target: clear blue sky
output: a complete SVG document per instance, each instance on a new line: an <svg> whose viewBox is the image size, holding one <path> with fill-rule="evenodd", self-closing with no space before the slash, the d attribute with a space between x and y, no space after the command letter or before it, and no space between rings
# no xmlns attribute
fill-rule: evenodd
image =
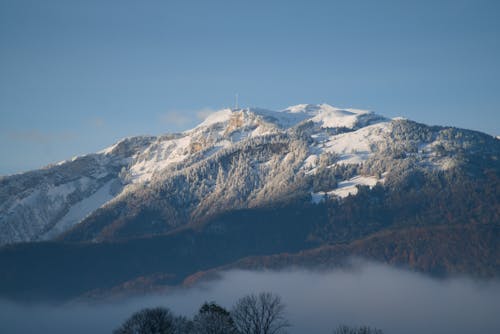
<svg viewBox="0 0 500 334"><path fill-rule="evenodd" d="M279 109L298 103L328 103L342 107L366 108L390 117L401 116L425 123L471 128L496 135L500 133L500 1L462 0L446 1L291 1L151 1L0 0L0 174L14 173L104 148L122 137L143 134L157 134L187 129L199 122L199 114L233 104L234 93L239 92L241 105Z"/></svg>

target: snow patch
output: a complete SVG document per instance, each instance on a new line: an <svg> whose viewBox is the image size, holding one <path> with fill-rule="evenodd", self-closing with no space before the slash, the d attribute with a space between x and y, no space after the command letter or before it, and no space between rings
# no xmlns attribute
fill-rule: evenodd
<svg viewBox="0 0 500 334"><path fill-rule="evenodd" d="M106 183L94 193L90 196L73 205L66 214L66 215L57 222L54 227L42 236L42 240L46 240L51 239L73 227L94 211L110 200L114 197L112 190L113 183L118 181L112 180Z"/></svg>
<svg viewBox="0 0 500 334"><path fill-rule="evenodd" d="M208 127L214 124L227 122L230 119L233 112L231 109L222 109L224 110L217 111L208 115L208 117L197 127Z"/></svg>
<svg viewBox="0 0 500 334"><path fill-rule="evenodd" d="M192 138L188 135L179 138L167 139L167 140L160 138L156 141L139 155L137 156L135 162L130 166L129 173L130 179L133 183L146 182L150 180L155 172L160 171L172 164L180 162L187 158L190 153L188 149Z"/></svg>
<svg viewBox="0 0 500 334"><path fill-rule="evenodd" d="M261 116L265 120L277 125L281 128L285 128L286 129L294 126L302 122L310 117L310 115L303 113L297 113L285 110L281 112L271 111L269 110L253 108L249 110L255 114Z"/></svg>
<svg viewBox="0 0 500 334"><path fill-rule="evenodd" d="M113 145L106 148L102 150L97 152L98 154L102 154L107 155L111 154L113 151L123 140L121 140Z"/></svg>
<svg viewBox="0 0 500 334"><path fill-rule="evenodd" d="M312 118L313 121L321 124L321 127L326 128L334 128L338 127L353 128L357 122L359 114L350 111L337 109L328 109L317 115Z"/></svg>
<svg viewBox="0 0 500 334"><path fill-rule="evenodd" d="M344 198L350 195L356 195L358 190L357 187L359 185L363 185L368 186L371 188L375 186L379 181L376 177L368 176L356 176L346 181L342 181L338 183L338 187L335 190L328 192L328 195L333 195L339 197Z"/></svg>
<svg viewBox="0 0 500 334"><path fill-rule="evenodd" d="M365 161L374 153L374 149L378 142L384 141L385 137L390 130L390 123L386 122L382 122L362 128L358 130L333 136L331 136L323 145L324 152L337 153L340 157L339 163L350 164L358 164Z"/></svg>
<svg viewBox="0 0 500 334"><path fill-rule="evenodd" d="M326 104L313 105L311 104L298 104L300 105L290 106L281 112L285 113L298 115L302 114L302 117L311 119L314 123L320 123L322 128L335 128L340 127L353 128L356 124L360 116L371 113L370 111L358 109L347 109L339 108Z"/></svg>
<svg viewBox="0 0 500 334"><path fill-rule="evenodd" d="M309 156L304 160L303 167L301 167L307 170L308 169L312 169L316 167L317 167L319 159L318 155L313 154Z"/></svg>
<svg viewBox="0 0 500 334"><path fill-rule="evenodd" d="M358 191L357 185L361 185L368 186L371 188L375 186L379 182L383 182L383 179L379 179L375 177L371 176L360 176L358 175L348 180L339 182L337 188L333 190L327 192L323 192L311 193L311 201L316 204L322 201L328 197L337 197L344 198L350 195L356 195Z"/></svg>

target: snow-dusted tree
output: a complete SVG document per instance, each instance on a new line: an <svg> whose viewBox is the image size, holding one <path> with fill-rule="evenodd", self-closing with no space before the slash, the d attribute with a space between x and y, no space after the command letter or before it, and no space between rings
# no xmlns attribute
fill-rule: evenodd
<svg viewBox="0 0 500 334"><path fill-rule="evenodd" d="M240 333L245 334L272 334L285 333L287 327L290 327L290 323L284 318L284 312L285 306L282 302L280 296L267 292L263 292L258 295L250 295L240 298L232 310L231 315Z"/></svg>
<svg viewBox="0 0 500 334"><path fill-rule="evenodd" d="M194 334L234 334L238 333L232 318L227 310L213 302L208 303L204 303L201 307L198 313L194 318Z"/></svg>

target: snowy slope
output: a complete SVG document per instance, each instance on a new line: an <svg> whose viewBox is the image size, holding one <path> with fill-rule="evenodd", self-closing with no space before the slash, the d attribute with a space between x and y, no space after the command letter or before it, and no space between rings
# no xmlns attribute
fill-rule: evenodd
<svg viewBox="0 0 500 334"><path fill-rule="evenodd" d="M387 175L411 166L431 170L451 169L459 163L453 152L471 148L478 135L451 128L426 127L404 119L389 119L366 110L338 108L325 104L300 104L277 111L256 108L224 109L214 113L196 127L185 132L154 137L137 137L127 138L97 153L75 158L35 171L0 178L0 244L54 238L95 216L96 210L101 207L112 210L117 205L124 202L135 208L150 204L141 202L146 198L154 204L154 210L162 210L165 220L180 222L229 209L259 206L271 200L278 200L296 192L306 191L315 203L328 197L341 199L357 193L357 186L364 185L371 187L384 182Z"/></svg>
<svg viewBox="0 0 500 334"><path fill-rule="evenodd" d="M41 239L48 240L55 237L68 230L81 221L87 216L113 198L121 187L121 184L115 178L103 184L99 189L89 196L84 198L80 201L71 206L65 215L55 223L55 225L47 232L41 236Z"/></svg>
<svg viewBox="0 0 500 334"><path fill-rule="evenodd" d="M96 154L91 154L60 162L35 171L3 177L0 178L0 244L16 242L37 240L54 236L78 223L90 213L119 193L122 181L120 175L122 169L129 165L135 155L150 143L152 137L138 137L125 139L111 147Z"/></svg>
<svg viewBox="0 0 500 334"><path fill-rule="evenodd" d="M245 139L283 132L304 122L311 121L318 124L321 129L328 128L337 128L341 127L353 129L361 125L371 124L385 119L368 111L349 109L340 109L322 103L322 105L301 105L289 107L280 112L257 108L239 109L235 110L229 109L224 109L212 114L197 127L180 134L160 137L140 155L136 159L130 168L129 180L135 183L149 182L154 174L185 160L195 153L211 148L205 157L215 153L222 148L226 148Z"/></svg>

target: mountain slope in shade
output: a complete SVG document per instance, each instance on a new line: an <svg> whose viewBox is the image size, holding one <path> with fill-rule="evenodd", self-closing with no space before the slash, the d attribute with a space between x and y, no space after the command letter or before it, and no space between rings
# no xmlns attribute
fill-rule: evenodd
<svg viewBox="0 0 500 334"><path fill-rule="evenodd" d="M42 169L15 175L0 177L0 244L49 239L69 229L120 192L123 186L120 180L120 173L130 162L135 154L149 144L152 138L146 137L124 139L107 152L102 152L74 158L54 165L50 165Z"/></svg>
<svg viewBox="0 0 500 334"><path fill-rule="evenodd" d="M249 270L275 270L300 267L314 270L329 269L333 267L348 266L353 258L359 258L386 263L417 271L433 274L437 277L468 274L472 273L477 277L496 277L500 272L500 249L498 242L500 235L500 227L484 225L462 226L441 226L428 227L414 227L406 229L383 231L352 242L333 245L325 245L295 253L283 253L264 256L250 256L229 264L206 271L199 271L185 278L183 285L191 286L201 281L217 278L223 271L238 269ZM151 276L150 285L155 286L161 286L161 282Z"/></svg>
<svg viewBox="0 0 500 334"><path fill-rule="evenodd" d="M262 208L235 210L211 218L203 224L170 232L162 235L103 242L45 242L8 245L0 248L0 296L18 299L49 299L98 298L133 292L155 291L191 282L222 270L234 268L257 269L266 268L279 269L291 266L303 266L309 268L326 268L343 264L352 256L360 256L440 276L457 274L478 277L496 277L500 276L499 233L500 206L498 197L499 175L488 172L477 180L468 179L459 173L445 174L421 182L419 190L413 190L415 180L399 185L401 192L396 193L384 186L377 186L372 189L360 188L358 195L348 197L342 201L330 200L315 204L298 200ZM438 183L442 189L436 191Z"/></svg>
<svg viewBox="0 0 500 334"><path fill-rule="evenodd" d="M324 127L325 123L316 119L327 112L307 109L302 114L296 111L285 113L259 112L257 119L263 121L256 126L231 128L235 117L241 125L249 117L252 122L257 112L247 111L232 113L230 119L218 124L218 131L224 134L206 149L203 143L199 151L153 174L148 181L135 183L106 206L90 215L76 227L62 235L59 239L69 241L94 241L115 240L166 233L185 226L200 224L221 213L232 210L263 207L293 200L317 203L332 198L340 199L357 194L359 187L366 186L370 188L378 184L391 186L400 183L406 175L444 172L471 166L475 163L498 166L499 143L489 136L469 131L450 128L430 127L404 120L388 120L371 113L358 113L357 122L342 123L342 127ZM289 121L290 113L293 117L298 114L302 120ZM266 128L265 135L252 136L256 131L264 132L261 128ZM226 141L227 136L237 138L230 143Z"/></svg>
<svg viewBox="0 0 500 334"><path fill-rule="evenodd" d="M216 112L195 128L182 133L153 137L138 137L126 139L98 153L72 159L37 171L0 178L0 244L61 238L68 240L101 240L162 233L232 209L257 207L294 197L309 197L315 204L329 197L341 198L356 194L358 186L365 185L371 187L409 169L446 170L462 164L458 152L473 153L477 150L492 156L498 153L498 142L492 137L478 133L450 128L430 127L401 119L391 120L367 111L352 109L342 109L323 104L292 106L278 112L255 108L233 110L227 109Z"/></svg>
<svg viewBox="0 0 500 334"><path fill-rule="evenodd" d="M135 290L147 291L189 283L229 268L281 268L292 265L317 268L342 264L351 256L360 256L436 275L464 274L480 277L500 277L499 235L500 218L500 140L483 133L450 127L429 126L402 119L389 119L368 111L337 108L323 104L293 106L280 111L257 109L222 110L213 114L198 126L182 133L151 137L128 138L100 152L52 165L40 170L0 178L0 272L0 296L23 299L96 297Z"/></svg>

